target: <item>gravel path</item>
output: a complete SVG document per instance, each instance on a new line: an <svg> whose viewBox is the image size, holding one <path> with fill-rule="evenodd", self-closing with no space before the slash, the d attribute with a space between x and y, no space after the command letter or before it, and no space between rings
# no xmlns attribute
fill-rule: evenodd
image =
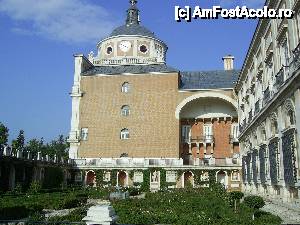
<svg viewBox="0 0 300 225"><path fill-rule="evenodd" d="M282 203L271 201L265 201L266 205L261 209L265 211L266 211L278 216L283 220L282 224L300 224L300 209L299 205L294 205Z"/></svg>

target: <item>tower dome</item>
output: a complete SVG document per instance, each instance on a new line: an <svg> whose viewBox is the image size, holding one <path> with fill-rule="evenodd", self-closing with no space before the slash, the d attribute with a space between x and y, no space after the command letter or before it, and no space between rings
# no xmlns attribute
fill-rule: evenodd
<svg viewBox="0 0 300 225"><path fill-rule="evenodd" d="M97 46L98 50L98 55L91 60L94 65L123 65L146 64L165 64L165 58L167 50L166 44L155 36L155 34L145 27L140 24L139 10L137 7L137 0L130 0L130 6L127 12L127 16L125 24L121 26L114 29L110 35L99 42Z"/></svg>

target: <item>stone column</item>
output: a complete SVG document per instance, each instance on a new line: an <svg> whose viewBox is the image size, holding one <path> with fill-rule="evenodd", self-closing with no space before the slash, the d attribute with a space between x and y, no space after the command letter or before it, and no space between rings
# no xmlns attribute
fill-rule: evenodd
<svg viewBox="0 0 300 225"><path fill-rule="evenodd" d="M279 147L278 149L280 153L280 167L279 165L280 173L280 185L285 185L284 178L283 154L282 143L282 132L284 129L284 116L282 112L282 106L279 106L278 109L278 117L277 115L278 120L278 124L279 142Z"/></svg>
<svg viewBox="0 0 300 225"><path fill-rule="evenodd" d="M9 189L12 190L15 188L15 167L12 163L10 166L9 173Z"/></svg>
<svg viewBox="0 0 300 225"><path fill-rule="evenodd" d="M300 89L297 89L294 94L295 98L295 109L296 125L296 130L297 128L296 136L298 145L296 150L297 152L297 160L298 164L297 167L300 168L300 146L299 148L300 140L300 109Z"/></svg>

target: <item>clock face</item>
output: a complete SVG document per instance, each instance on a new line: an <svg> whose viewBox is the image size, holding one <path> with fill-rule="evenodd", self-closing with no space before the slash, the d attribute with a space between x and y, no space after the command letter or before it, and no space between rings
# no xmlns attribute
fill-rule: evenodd
<svg viewBox="0 0 300 225"><path fill-rule="evenodd" d="M131 46L131 42L127 41L122 41L119 45L120 50L124 52L128 52L130 50Z"/></svg>

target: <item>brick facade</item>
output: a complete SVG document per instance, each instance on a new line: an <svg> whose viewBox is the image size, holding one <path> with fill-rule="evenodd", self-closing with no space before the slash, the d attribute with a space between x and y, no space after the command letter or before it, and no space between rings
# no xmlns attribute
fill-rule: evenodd
<svg viewBox="0 0 300 225"><path fill-rule="evenodd" d="M181 153L186 152L186 146L182 146L180 142L181 130L180 124L183 124L175 116L175 112L178 105L185 99L190 96L200 93L202 91L179 91L179 73L166 73L164 74L117 75L107 76L103 75L85 76L81 76L81 90L84 93L80 103L79 127L84 128L88 128L88 140L81 142L79 148L79 157L86 158L100 158L119 157L123 153L127 153L130 157L175 158L181 157ZM230 149L229 138L231 122L213 120L213 132L216 139L214 153L216 158L229 157L233 155ZM193 133L203 134L203 121L192 126ZM124 128L129 129L130 135L130 139L126 140L120 140L120 131ZM130 115L125 117L121 115L121 107L127 104L130 108ZM210 92L217 92L227 96L233 98L232 90L214 90ZM130 83L130 89L129 93L121 93L121 87L124 82ZM204 152L203 146L200 146L200 157L203 158ZM193 145L193 153L196 157L196 149Z"/></svg>

